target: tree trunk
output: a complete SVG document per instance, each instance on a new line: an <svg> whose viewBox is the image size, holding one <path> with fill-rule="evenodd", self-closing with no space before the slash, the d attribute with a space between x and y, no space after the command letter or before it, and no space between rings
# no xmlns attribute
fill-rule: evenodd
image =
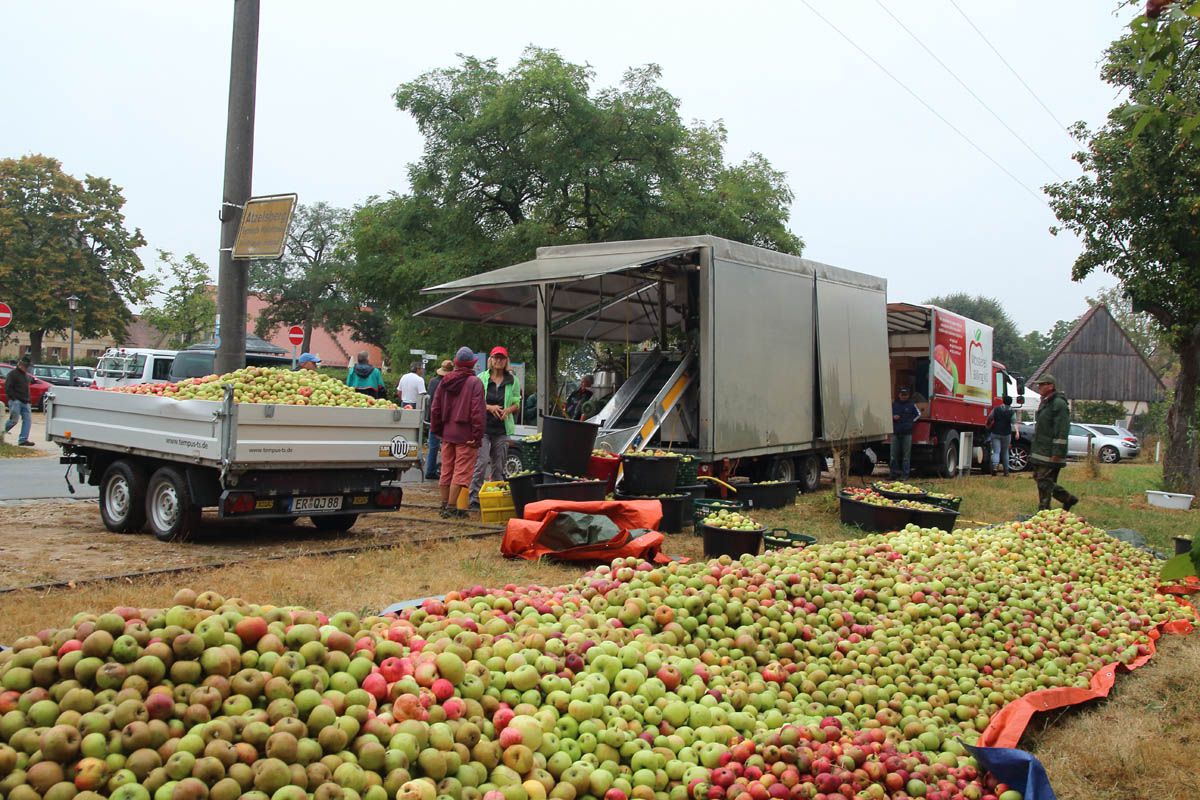
<svg viewBox="0 0 1200 800"><path fill-rule="evenodd" d="M1195 494L1200 493L1200 450L1193 424L1195 418L1197 381L1200 376L1200 329L1193 331L1187 342L1179 349L1180 369L1172 402L1167 415L1167 444L1164 463L1164 485L1167 490Z"/></svg>
<svg viewBox="0 0 1200 800"><path fill-rule="evenodd" d="M303 340L301 346L301 352L311 352L310 347L313 328L311 319L307 319L302 323L303 333Z"/></svg>
<svg viewBox="0 0 1200 800"><path fill-rule="evenodd" d="M30 347L29 354L34 364L42 363L42 346L45 330L36 330L34 331L29 331L30 341Z"/></svg>

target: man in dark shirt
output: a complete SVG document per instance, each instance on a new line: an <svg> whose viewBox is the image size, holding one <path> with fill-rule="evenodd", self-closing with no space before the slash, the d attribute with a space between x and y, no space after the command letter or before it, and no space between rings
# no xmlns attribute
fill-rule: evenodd
<svg viewBox="0 0 1200 800"><path fill-rule="evenodd" d="M20 420L21 428L18 442L18 446L33 447L33 443L29 438L32 421L29 370L32 359L27 355L21 358L16 368L9 371L5 379L4 387L8 405L9 417L0 438L0 444L4 441L6 435Z"/></svg>
<svg viewBox="0 0 1200 800"><path fill-rule="evenodd" d="M911 393L908 387L900 387L897 393L897 399L892 403L893 431L890 450L889 474L892 479L906 480L909 476L911 464L912 433L914 424L920 417L920 412L910 398Z"/></svg>
<svg viewBox="0 0 1200 800"><path fill-rule="evenodd" d="M993 465L993 475L997 465L1003 466L1003 476L1008 477L1010 473L1009 464L1009 452L1013 429L1014 411L1012 407L1012 398L1006 395L1002 398L1003 404L994 407L989 415L987 425L991 434L992 448L991 460Z"/></svg>

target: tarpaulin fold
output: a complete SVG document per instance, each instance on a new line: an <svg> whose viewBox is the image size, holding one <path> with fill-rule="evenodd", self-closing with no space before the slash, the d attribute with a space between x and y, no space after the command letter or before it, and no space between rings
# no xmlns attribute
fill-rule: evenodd
<svg viewBox="0 0 1200 800"><path fill-rule="evenodd" d="M583 561L610 561L617 558L632 557L661 564L671 561L661 550L665 536L657 530L662 520L661 502L654 500L602 501L575 501L545 500L526 505L523 519L513 518L508 521L501 545L501 552L505 557L535 560L548 556L560 560ZM579 526L578 520L558 522L558 517L567 514L604 516L620 531L610 538L572 545L573 538L579 536L578 531L564 538L562 531Z"/></svg>
<svg viewBox="0 0 1200 800"><path fill-rule="evenodd" d="M966 745L967 749L974 755L979 765L1011 788L1022 792L1022 800L1056 800L1045 769L1038 759L1030 753L1015 748L1000 748Z"/></svg>

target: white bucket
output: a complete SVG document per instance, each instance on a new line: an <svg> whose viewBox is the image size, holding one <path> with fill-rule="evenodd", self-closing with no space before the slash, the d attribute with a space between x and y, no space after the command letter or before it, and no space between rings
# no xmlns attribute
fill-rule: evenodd
<svg viewBox="0 0 1200 800"><path fill-rule="evenodd" d="M1195 496L1191 494L1187 494L1166 492L1147 490L1146 493L1147 502L1151 505L1162 508L1178 510L1186 510L1190 508Z"/></svg>

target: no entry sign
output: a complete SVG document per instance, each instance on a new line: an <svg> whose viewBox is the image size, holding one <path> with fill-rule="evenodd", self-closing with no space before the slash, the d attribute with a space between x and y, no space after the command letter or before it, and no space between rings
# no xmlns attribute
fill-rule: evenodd
<svg viewBox="0 0 1200 800"><path fill-rule="evenodd" d="M7 326L11 323L13 316L11 309L6 303L0 302L0 328L3 328Z"/></svg>
<svg viewBox="0 0 1200 800"><path fill-rule="evenodd" d="M304 337L304 333L302 327L298 325L295 325L289 328L288 337L289 342L295 346L302 344Z"/></svg>

